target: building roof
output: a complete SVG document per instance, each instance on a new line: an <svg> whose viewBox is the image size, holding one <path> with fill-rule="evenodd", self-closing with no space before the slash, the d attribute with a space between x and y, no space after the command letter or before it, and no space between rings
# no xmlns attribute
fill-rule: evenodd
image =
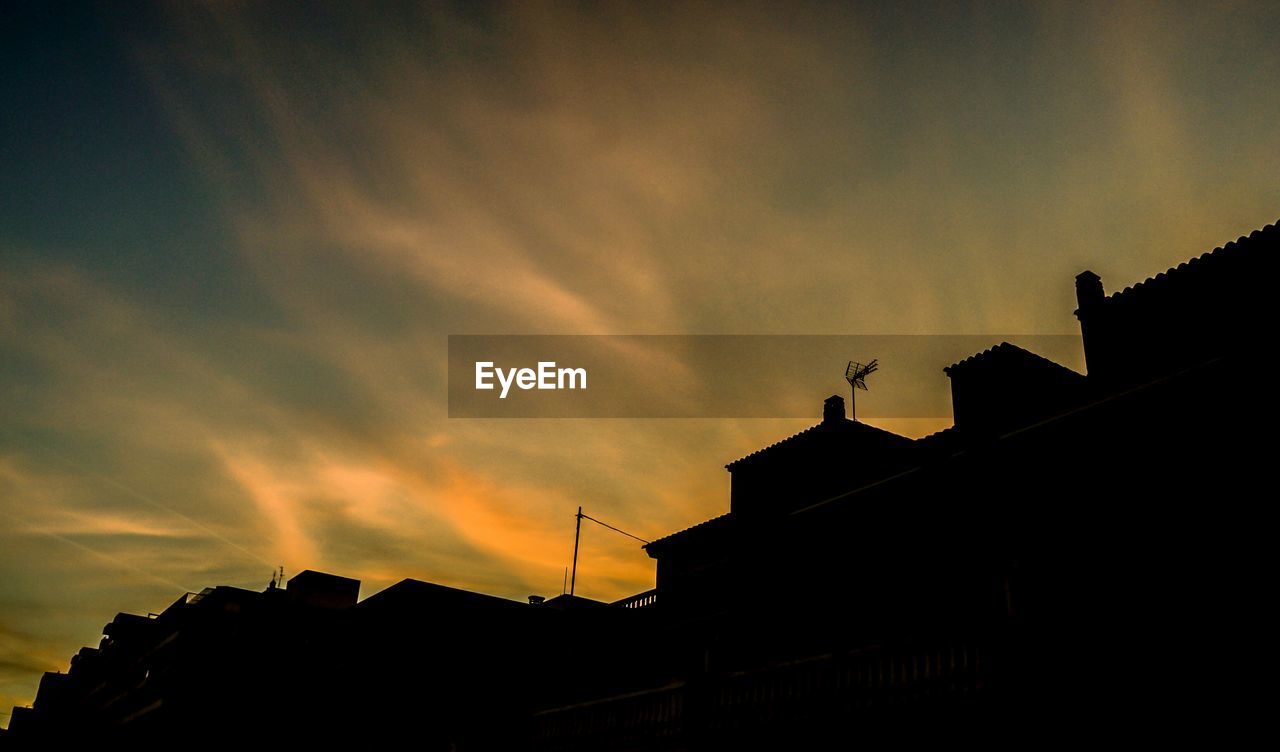
<svg viewBox="0 0 1280 752"><path fill-rule="evenodd" d="M1044 357L1007 342L1001 342L991 348L961 360L943 369L948 376L976 369L1014 363L1052 371L1068 378L1073 377L1084 379L1083 375Z"/></svg>
<svg viewBox="0 0 1280 752"><path fill-rule="evenodd" d="M1108 296L1106 301L1124 301L1140 299L1154 292L1176 286L1191 276L1216 273L1233 268L1243 259L1265 246L1276 244L1280 239L1280 220L1205 253Z"/></svg>
<svg viewBox="0 0 1280 752"><path fill-rule="evenodd" d="M542 605L546 608L561 610L574 610L607 608L610 604L605 602L565 593L546 600Z"/></svg>
<svg viewBox="0 0 1280 752"><path fill-rule="evenodd" d="M312 570L304 570L288 581L286 591L287 597L292 601L315 606L338 607L354 606L357 602L361 583L355 579Z"/></svg>
<svg viewBox="0 0 1280 752"><path fill-rule="evenodd" d="M394 609L412 611L440 611L466 609L519 608L528 605L522 602L485 594L413 579L405 579L367 598L358 605L362 609Z"/></svg>
<svg viewBox="0 0 1280 752"><path fill-rule="evenodd" d="M683 539L688 537L720 530L725 528L732 524L733 517L727 513L662 537L641 547L652 556L656 550L663 548L675 539Z"/></svg>
<svg viewBox="0 0 1280 752"><path fill-rule="evenodd" d="M916 446L926 451L943 451L959 447L963 445L964 436L957 426L953 425L927 435L915 439Z"/></svg>
<svg viewBox="0 0 1280 752"><path fill-rule="evenodd" d="M913 444L911 439L855 420L842 419L833 421L824 421L727 464L724 466L731 472L741 466L748 465L772 455L783 449L798 449L819 441L830 440L834 438L864 445L868 443L886 448L900 448Z"/></svg>

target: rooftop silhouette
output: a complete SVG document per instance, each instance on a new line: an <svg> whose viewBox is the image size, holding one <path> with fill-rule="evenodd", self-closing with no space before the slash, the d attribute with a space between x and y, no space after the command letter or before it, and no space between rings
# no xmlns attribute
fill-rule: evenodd
<svg viewBox="0 0 1280 752"><path fill-rule="evenodd" d="M1085 270L1075 280L1087 375L1005 342L948 366L955 426L915 441L849 418L840 395L823 401L820 423L725 465L732 479L727 513L642 546L656 562L656 589L609 603L568 595L524 602L408 579L359 601L358 581L309 570L259 592L223 586L183 596L156 615L117 614L97 647L81 649L66 672L46 674L31 708L16 708L0 748L27 749L92 742L241 744L245 739L328 746L412 740L425 749L677 750L707 748L789 748L931 737L1021 746L1108 734L1158 741L1226 741L1253 728L1261 699L1249 682L1257 656L1272 640L1263 627L1268 515L1257 497L1269 479L1269 447L1255 433L1274 419L1274 386L1264 385L1262 364L1277 318L1272 300L1280 231L1272 225L1110 296L1097 275Z"/></svg>

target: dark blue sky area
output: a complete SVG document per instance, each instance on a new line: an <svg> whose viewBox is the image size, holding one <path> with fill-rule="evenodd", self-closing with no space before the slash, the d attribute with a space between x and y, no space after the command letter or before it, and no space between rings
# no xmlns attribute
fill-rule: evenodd
<svg viewBox="0 0 1280 752"><path fill-rule="evenodd" d="M0 127L0 253L7 257L34 255L45 261L59 260L182 309L204 302L209 305L242 291L243 281L228 267L229 249L213 200L197 178L169 120L134 59L131 44L162 35L161 18L143 4L6 3L0 23L0 95L6 109Z"/></svg>

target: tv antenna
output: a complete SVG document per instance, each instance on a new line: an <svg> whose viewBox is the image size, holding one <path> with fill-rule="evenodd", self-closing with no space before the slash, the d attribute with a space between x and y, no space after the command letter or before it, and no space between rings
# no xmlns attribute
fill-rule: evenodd
<svg viewBox="0 0 1280 752"><path fill-rule="evenodd" d="M878 369L878 362L875 358L865 364L853 361L849 361L845 374L845 378L851 386L850 418L856 420L856 391L860 389L867 392L868 388L865 382L866 377Z"/></svg>

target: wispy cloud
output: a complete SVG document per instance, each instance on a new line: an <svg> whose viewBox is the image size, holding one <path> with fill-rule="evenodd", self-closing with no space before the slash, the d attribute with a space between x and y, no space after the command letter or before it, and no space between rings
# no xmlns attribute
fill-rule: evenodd
<svg viewBox="0 0 1280 752"><path fill-rule="evenodd" d="M322 568L364 579L366 594L408 575L515 597L556 591L570 556L576 506L651 538L725 511L729 487L720 465L804 426L804 421L450 421L446 416L446 335L460 333L1052 333L1073 331L1071 275L1089 265L1113 284L1128 283L1276 218L1280 98L1261 72L1280 64L1274 8L1241 4L1225 12L1148 5L914 6L521 3L488 7L386 4L376 15L347 5L180 4L162 6L157 29L122 31L115 41L146 88L132 94L158 108L184 149L184 175L208 202L219 250L158 239L144 241L197 292L188 305L158 298L147 263L101 274L108 245L63 249L56 238L0 236L0 512L0 625L4 628L0 693L30 696L38 669L89 641L116 610L162 608L183 588L219 583L264 586L273 566ZM653 565L631 541L594 529L583 538L581 592L608 600L651 586ZM656 381L684 364L631 350L617 353ZM942 427L926 420L889 426L919 435ZM235 296L216 294L213 277L236 280Z"/></svg>

